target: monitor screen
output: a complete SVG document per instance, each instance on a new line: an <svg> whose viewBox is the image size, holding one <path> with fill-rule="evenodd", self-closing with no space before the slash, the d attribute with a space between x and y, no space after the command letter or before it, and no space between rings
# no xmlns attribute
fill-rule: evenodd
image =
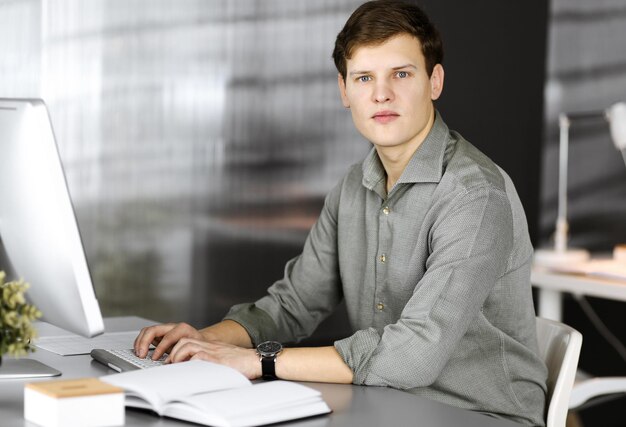
<svg viewBox="0 0 626 427"><path fill-rule="evenodd" d="M103 321L92 283L78 227L46 106L42 100L0 99L0 268L7 273L7 278L17 279L22 278L31 285L26 295L43 313L42 320L62 328L87 337L94 336L104 331Z"/></svg>

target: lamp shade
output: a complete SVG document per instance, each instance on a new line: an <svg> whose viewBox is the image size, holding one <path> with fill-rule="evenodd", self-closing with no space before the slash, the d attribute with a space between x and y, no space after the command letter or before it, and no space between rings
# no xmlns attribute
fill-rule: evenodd
<svg viewBox="0 0 626 427"><path fill-rule="evenodd" d="M610 132L614 143L618 150L626 150L626 103L621 102L615 104L608 109L607 114L610 124Z"/></svg>

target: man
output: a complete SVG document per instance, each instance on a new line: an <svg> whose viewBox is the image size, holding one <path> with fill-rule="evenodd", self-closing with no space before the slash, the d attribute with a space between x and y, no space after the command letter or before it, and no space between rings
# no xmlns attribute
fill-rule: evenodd
<svg viewBox="0 0 626 427"><path fill-rule="evenodd" d="M532 251L523 210L509 176L457 133L449 130L434 106L443 89L442 45L437 31L418 7L395 1L368 1L354 12L337 38L333 56L339 72L338 83L343 105L350 109L356 128L375 146L363 162L353 167L327 197L319 219L311 231L301 255L287 263L284 277L269 288L268 295L253 304L235 305L222 322L199 331L186 324L159 325L142 330L134 343L137 355L144 358L151 343L156 344L154 359L169 350L168 363L200 358L234 367L252 379L263 376L292 380L334 382L394 387L456 406L504 417L529 425L543 425L546 368L537 356L535 321L529 279ZM354 334L327 347L282 349L280 342L296 342L307 336L344 298Z"/></svg>

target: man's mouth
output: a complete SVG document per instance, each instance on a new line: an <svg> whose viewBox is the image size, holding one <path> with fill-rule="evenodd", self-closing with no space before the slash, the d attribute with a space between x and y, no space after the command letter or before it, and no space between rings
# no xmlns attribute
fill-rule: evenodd
<svg viewBox="0 0 626 427"><path fill-rule="evenodd" d="M377 123L385 124L395 120L396 119L400 116L399 114L393 111L387 110L383 111L380 111L375 113L372 117Z"/></svg>

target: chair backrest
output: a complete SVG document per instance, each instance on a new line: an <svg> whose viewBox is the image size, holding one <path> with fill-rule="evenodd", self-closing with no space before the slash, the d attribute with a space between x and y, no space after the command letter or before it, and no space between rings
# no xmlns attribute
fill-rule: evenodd
<svg viewBox="0 0 626 427"><path fill-rule="evenodd" d="M537 317L536 321L539 355L545 363L548 369L547 390L547 408L546 427L564 427L566 423L567 412L569 407L569 401L575 378L582 341L582 335L574 329L560 322Z"/></svg>

